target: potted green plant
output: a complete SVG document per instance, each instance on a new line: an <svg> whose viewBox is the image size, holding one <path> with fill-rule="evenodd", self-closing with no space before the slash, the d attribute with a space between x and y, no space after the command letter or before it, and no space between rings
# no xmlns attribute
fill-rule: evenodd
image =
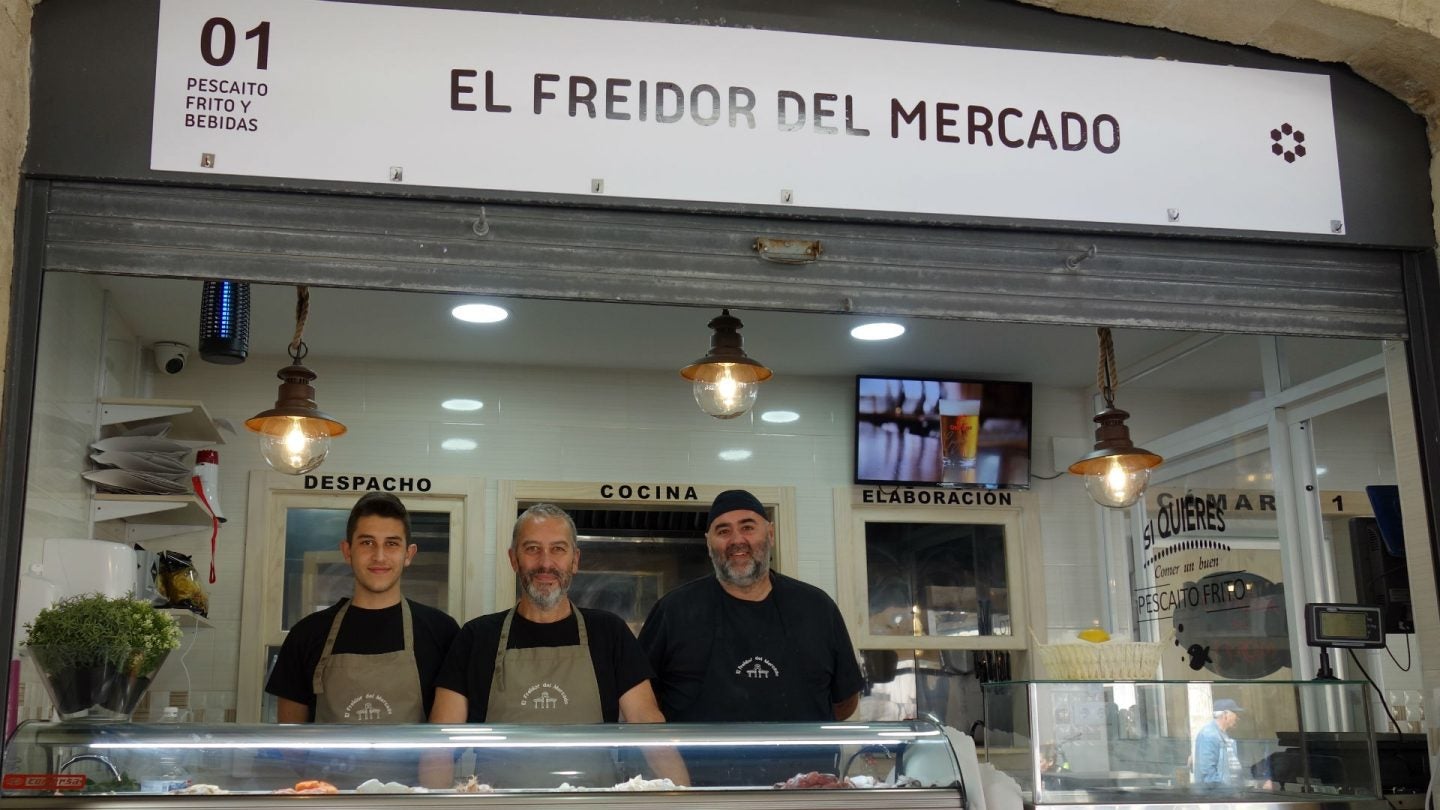
<svg viewBox="0 0 1440 810"><path fill-rule="evenodd" d="M27 636L22 644L37 667L58 713L65 720L128 721L169 652L180 645L181 631L174 619L143 602L126 597L113 598L96 593L65 598L40 612L32 623L26 625Z"/></svg>

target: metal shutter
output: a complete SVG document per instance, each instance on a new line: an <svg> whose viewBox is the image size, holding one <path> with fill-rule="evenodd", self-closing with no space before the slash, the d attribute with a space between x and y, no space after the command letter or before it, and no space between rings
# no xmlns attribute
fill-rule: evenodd
<svg viewBox="0 0 1440 810"><path fill-rule="evenodd" d="M1407 337L1400 252L1324 246L775 219L727 215L460 203L350 196L57 182L49 190L43 256L44 269L98 273L245 279L266 282L825 312L855 312L942 318L1386 339ZM820 240L824 254L812 264L789 265L764 261L752 247L758 236Z"/></svg>

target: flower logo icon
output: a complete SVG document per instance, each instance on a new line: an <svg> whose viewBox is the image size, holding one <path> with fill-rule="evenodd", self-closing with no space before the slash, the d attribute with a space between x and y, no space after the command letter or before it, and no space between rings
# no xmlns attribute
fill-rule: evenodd
<svg viewBox="0 0 1440 810"><path fill-rule="evenodd" d="M1284 123L1278 128L1270 130L1270 137L1272 141L1271 150L1274 155L1282 157L1287 163L1294 163L1297 158L1304 157L1308 151L1304 145L1305 134L1288 123Z"/></svg>

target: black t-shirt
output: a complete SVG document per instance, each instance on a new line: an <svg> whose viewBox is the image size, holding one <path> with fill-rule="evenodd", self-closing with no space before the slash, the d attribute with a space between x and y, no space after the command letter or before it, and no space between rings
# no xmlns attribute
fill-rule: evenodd
<svg viewBox="0 0 1440 810"><path fill-rule="evenodd" d="M827 594L812 585L772 572L772 592L764 601L749 602L729 596L712 575L680 586L658 600L644 624L639 639L656 674L654 683L661 710L670 722L723 721L833 721L833 706L859 692L864 682L841 613ZM745 655L741 660L724 662L740 673L754 667L756 676L770 678L778 687L769 705L761 698L738 700L701 693L706 674L723 645L715 643L720 633L744 640Z"/></svg>
<svg viewBox="0 0 1440 810"><path fill-rule="evenodd" d="M580 608L585 618L591 658L599 688L603 723L619 722L619 697L653 675L643 652L628 626L619 616L603 610ZM472 619L461 628L434 683L466 696L468 701L468 723L485 723L497 651L504 618L509 610ZM559 622L534 623L517 614L513 619L507 649L570 646L579 644L578 624L573 613Z"/></svg>
<svg viewBox="0 0 1440 810"><path fill-rule="evenodd" d="M307 705L313 721L316 698L313 688L313 677L334 619L347 599L341 599L335 605L304 617L291 628L283 644L265 688L268 693ZM375 610L353 607L348 609L331 654L380 654L400 650L404 648L403 615L399 603L391 607ZM458 623L445 612L408 599L411 608L414 650L423 696L424 709L427 718L433 703L435 680L449 648L459 629Z"/></svg>

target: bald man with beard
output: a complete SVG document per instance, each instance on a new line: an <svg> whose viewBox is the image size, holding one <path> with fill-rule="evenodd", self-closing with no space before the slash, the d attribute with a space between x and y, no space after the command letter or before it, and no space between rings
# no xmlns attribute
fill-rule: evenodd
<svg viewBox="0 0 1440 810"><path fill-rule="evenodd" d="M710 508L706 540L715 573L676 588L657 601L638 636L650 659L661 709L670 722L833 721L846 719L856 710L863 681L853 646L838 607L824 591L769 569L775 530L759 500L746 490L729 490L718 495ZM754 778L786 779L799 770L822 770L824 756L803 761L763 763L767 776L757 777L759 763L751 763L752 774L718 772L701 762L702 752L685 752L696 784L751 784Z"/></svg>

